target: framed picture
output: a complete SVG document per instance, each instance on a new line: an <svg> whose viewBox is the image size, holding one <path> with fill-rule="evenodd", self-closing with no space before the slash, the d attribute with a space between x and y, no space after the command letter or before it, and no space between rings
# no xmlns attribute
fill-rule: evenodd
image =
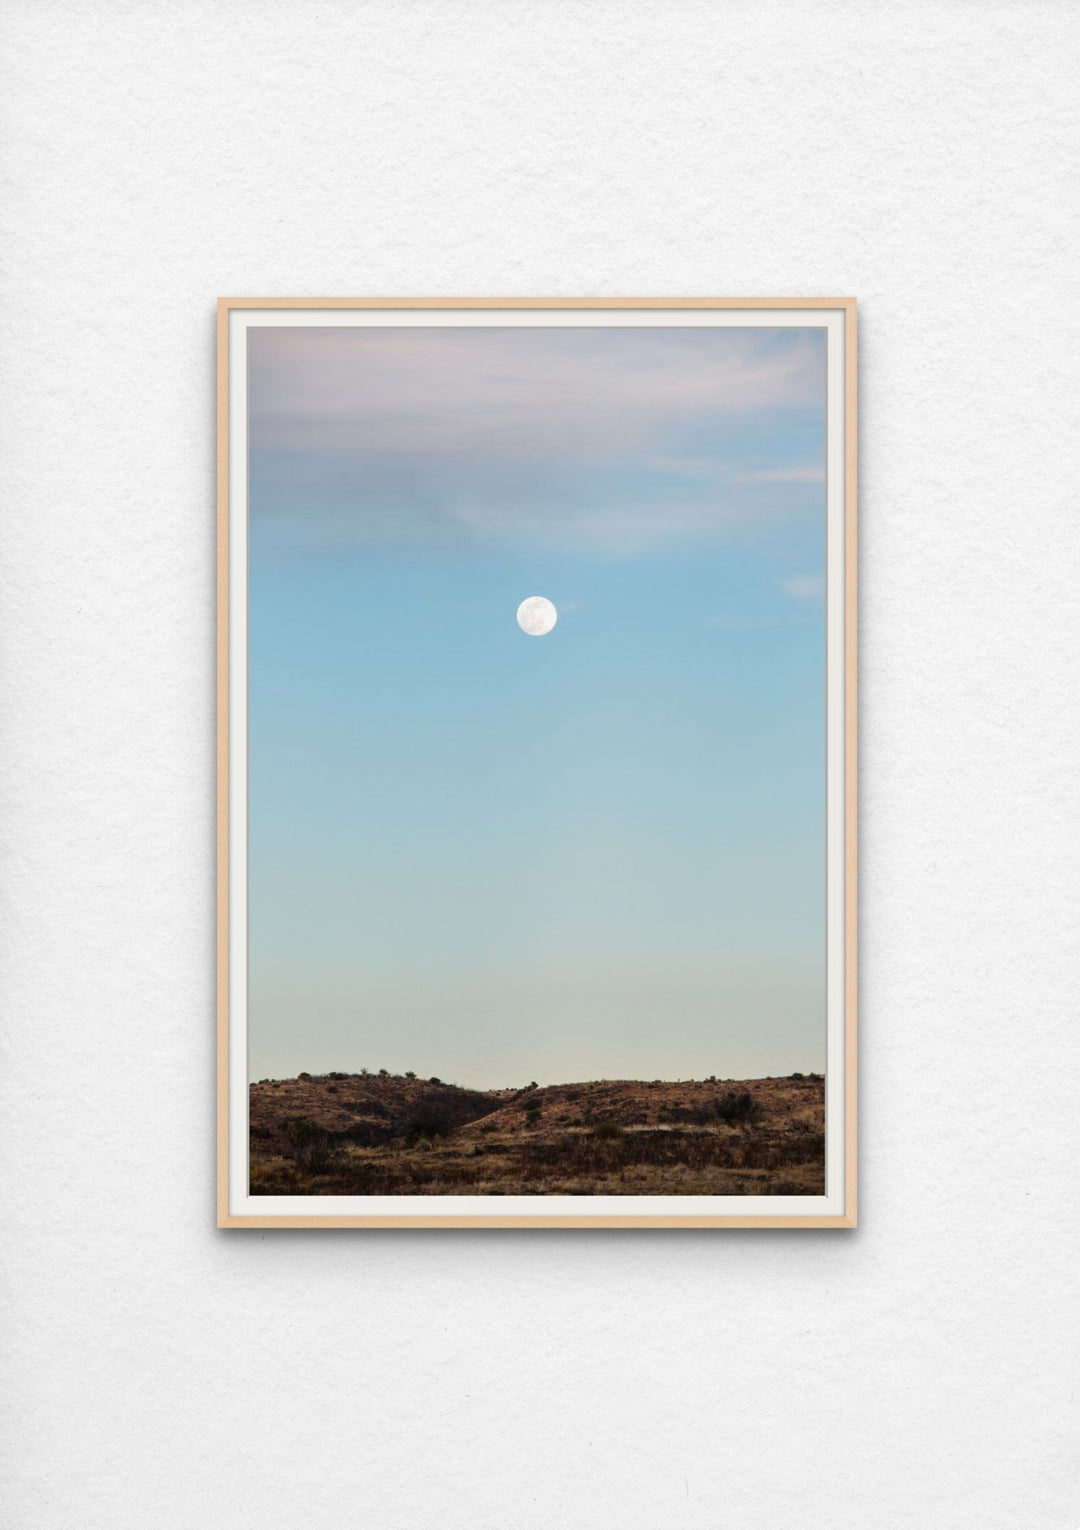
<svg viewBox="0 0 1080 1530"><path fill-rule="evenodd" d="M856 1214L856 306L853 299L226 299L219 304L219 1225L227 1227L854 1227Z"/></svg>

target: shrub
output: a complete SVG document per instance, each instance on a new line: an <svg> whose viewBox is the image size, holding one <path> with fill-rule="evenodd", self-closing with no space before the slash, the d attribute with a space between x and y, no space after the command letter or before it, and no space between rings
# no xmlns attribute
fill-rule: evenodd
<svg viewBox="0 0 1080 1530"><path fill-rule="evenodd" d="M327 1171L335 1156L335 1149L329 1132L306 1117L293 1117L285 1120L282 1124L293 1157L298 1167L312 1174L319 1174Z"/></svg>
<svg viewBox="0 0 1080 1530"><path fill-rule="evenodd" d="M623 1129L618 1123L611 1121L602 1121L593 1126L592 1135L598 1141L613 1141L623 1138Z"/></svg>
<svg viewBox="0 0 1080 1530"><path fill-rule="evenodd" d="M326 1093L331 1094L338 1094L338 1089L336 1084L329 1084L326 1089Z"/></svg>
<svg viewBox="0 0 1080 1530"><path fill-rule="evenodd" d="M801 1072L794 1072L789 1076L791 1080L803 1080L805 1075Z"/></svg>
<svg viewBox="0 0 1080 1530"><path fill-rule="evenodd" d="M406 1146L413 1147L423 1139L431 1140L448 1137L451 1127L449 1120L439 1112L432 1110L424 1110L405 1124L404 1131Z"/></svg>
<svg viewBox="0 0 1080 1530"><path fill-rule="evenodd" d="M378 1071L378 1077L385 1078L389 1076L388 1070L385 1068L380 1068Z"/></svg>
<svg viewBox="0 0 1080 1530"><path fill-rule="evenodd" d="M759 1121L763 1113L762 1108L749 1091L728 1091L714 1103L715 1114L726 1124L731 1125L741 1124L752 1125Z"/></svg>
<svg viewBox="0 0 1080 1530"><path fill-rule="evenodd" d="M481 1125L480 1131L485 1134L490 1134L495 1132L499 1129L495 1123L488 1122Z"/></svg>
<svg viewBox="0 0 1080 1530"><path fill-rule="evenodd" d="M416 1078L416 1075L414 1071L407 1071L404 1076L408 1079L412 1080Z"/></svg>
<svg viewBox="0 0 1080 1530"><path fill-rule="evenodd" d="M429 1079L429 1083L435 1085L441 1085L442 1081L439 1077L433 1076Z"/></svg>
<svg viewBox="0 0 1080 1530"><path fill-rule="evenodd" d="M327 1076L330 1080L342 1080L347 1079L349 1075L340 1071L330 1071Z"/></svg>
<svg viewBox="0 0 1080 1530"><path fill-rule="evenodd" d="M304 1080L310 1080L312 1076L310 1073L311 1072L303 1071L299 1073L298 1078Z"/></svg>

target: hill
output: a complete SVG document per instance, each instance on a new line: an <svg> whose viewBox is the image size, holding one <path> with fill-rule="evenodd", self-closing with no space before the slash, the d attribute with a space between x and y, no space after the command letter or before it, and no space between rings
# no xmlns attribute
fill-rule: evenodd
<svg viewBox="0 0 1080 1530"><path fill-rule="evenodd" d="M485 1091L400 1075L332 1073L284 1080L266 1080L250 1085L250 1177L252 1194L541 1194L822 1194L824 1190L824 1082L820 1075L744 1080L658 1081L608 1080Z"/></svg>
<svg viewBox="0 0 1080 1530"><path fill-rule="evenodd" d="M439 1117L452 1129L497 1110L503 1096L496 1092L465 1089L435 1079L425 1080L399 1075L334 1073L319 1076L303 1075L293 1079L264 1081L250 1085L250 1124L252 1140L267 1141L279 1134L284 1121L297 1117L307 1118L339 1140L374 1147L407 1130L411 1122L423 1116Z"/></svg>

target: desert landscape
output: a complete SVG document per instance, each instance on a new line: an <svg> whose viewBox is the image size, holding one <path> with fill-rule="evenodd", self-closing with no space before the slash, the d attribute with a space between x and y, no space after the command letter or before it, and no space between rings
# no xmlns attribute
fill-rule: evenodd
<svg viewBox="0 0 1080 1530"><path fill-rule="evenodd" d="M824 1079L818 1074L744 1080L639 1081L611 1080L485 1090L381 1070L262 1080L250 1086L250 1194L255 1195L824 1195Z"/></svg>

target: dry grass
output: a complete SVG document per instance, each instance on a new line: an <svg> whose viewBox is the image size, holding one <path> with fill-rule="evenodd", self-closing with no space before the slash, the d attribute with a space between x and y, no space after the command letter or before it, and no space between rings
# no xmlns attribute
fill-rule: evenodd
<svg viewBox="0 0 1080 1530"><path fill-rule="evenodd" d="M824 1083L819 1076L741 1081L638 1082L604 1081L519 1090L475 1091L394 1076L336 1075L251 1085L251 1194L353 1195L659 1195L824 1194ZM326 1149L312 1156L311 1141Z"/></svg>

